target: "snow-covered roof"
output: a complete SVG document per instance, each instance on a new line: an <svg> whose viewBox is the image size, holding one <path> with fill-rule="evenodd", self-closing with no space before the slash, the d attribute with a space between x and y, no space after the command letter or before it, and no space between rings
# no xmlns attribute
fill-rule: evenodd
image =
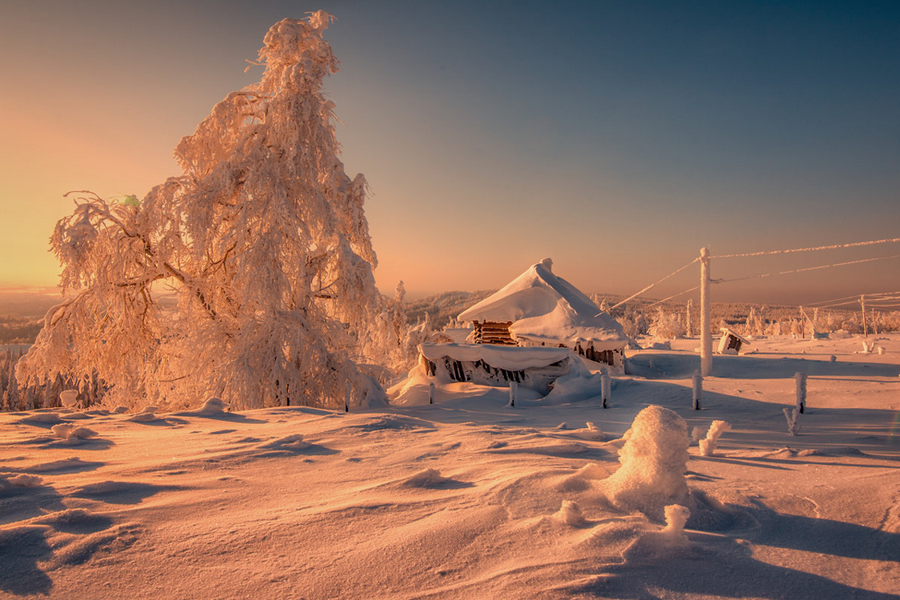
<svg viewBox="0 0 900 600"><path fill-rule="evenodd" d="M493 367L507 370L518 371L529 368L544 367L555 363L570 357L575 357L574 353L567 348L499 346L475 344L426 344L418 346L422 355L433 362L446 356L453 360L467 362L475 362L482 360Z"/></svg>
<svg viewBox="0 0 900 600"><path fill-rule="evenodd" d="M457 317L462 321L512 322L509 331L519 338L525 338L536 342L573 344L577 342L592 342L596 351L620 347L629 341L620 324L611 316L602 310L583 293L568 282L552 273L552 260L544 259L527 270L521 275L496 293L463 312Z"/></svg>

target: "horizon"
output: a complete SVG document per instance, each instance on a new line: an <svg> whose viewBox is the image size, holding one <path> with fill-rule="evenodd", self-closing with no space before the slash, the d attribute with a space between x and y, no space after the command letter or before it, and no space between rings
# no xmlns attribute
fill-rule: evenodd
<svg viewBox="0 0 900 600"><path fill-rule="evenodd" d="M900 56L900 5L868 3L865 11L848 2L726 6L697 2L677 6L564 3L552 11L535 2L435 4L267 1L251 8L205 2L119 6L96 0L73 6L59 0L40 0L8 8L0 40L9 55L29 49L29 60L11 64L9 78L29 91L29 103L9 93L0 103L16 119L5 126L0 156L10 173L0 184L0 252L9 257L0 266L0 284L55 286L60 269L46 242L56 221L72 212L68 190L90 189L105 197L139 195L178 172L171 152L225 95L259 79L259 68L243 73L271 24L322 8L337 17L325 34L342 66L325 84L334 103L346 172L366 174L371 192L365 208L379 264L374 276L387 296L402 279L412 299L452 290L498 289L548 255L557 273L584 291L629 296L693 260L705 246L713 252L712 277L738 281L712 287L712 302L799 304L900 289L898 244L784 256L717 260L714 255L758 252L896 238L899 229L900 81L892 74ZM697 285L696 265L647 293L661 299ZM763 275L842 263L853 264L786 275Z"/></svg>

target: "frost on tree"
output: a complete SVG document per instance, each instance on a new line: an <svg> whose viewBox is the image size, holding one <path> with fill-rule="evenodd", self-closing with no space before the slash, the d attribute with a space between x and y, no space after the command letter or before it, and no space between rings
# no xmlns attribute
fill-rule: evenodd
<svg viewBox="0 0 900 600"><path fill-rule="evenodd" d="M214 395L240 408L276 404L342 404L348 381L358 402L381 389L361 376L358 365L378 360L391 336L375 327L385 304L375 286L372 271L376 263L364 211L366 183L361 174L352 179L345 174L334 129L334 105L323 96L322 81L339 67L323 34L332 17L321 10L304 20L284 19L269 29L257 63L265 67L260 82L228 95L174 152L184 172L151 190L142 201L110 202L87 192L78 193L75 213L59 222L50 242L63 267L61 279L65 302L50 311L38 340L19 368L20 379L38 383L59 373L84 383L99 375L119 403L190 405ZM159 290L173 291L174 308L159 300Z"/></svg>

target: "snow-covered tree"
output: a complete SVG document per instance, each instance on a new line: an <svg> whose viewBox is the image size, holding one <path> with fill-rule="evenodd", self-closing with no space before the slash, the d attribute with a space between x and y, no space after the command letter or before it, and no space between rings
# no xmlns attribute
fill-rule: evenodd
<svg viewBox="0 0 900 600"><path fill-rule="evenodd" d="M61 373L86 390L96 372L117 403L190 405L214 395L240 408L274 404L342 404L348 381L358 399L374 388L362 378L355 364L382 358L384 338L371 330L384 306L372 274L376 261L363 208L367 186L362 174L352 179L345 174L334 129L334 106L322 93L323 79L338 70L338 63L322 35L333 18L322 10L303 20L284 19L269 29L258 59L264 70L260 82L228 95L174 151L184 173L152 189L141 202L133 197L114 203L87 192L77 193L75 213L59 222L50 242L61 262L64 302L50 311L34 347L18 366L19 380L38 384ZM176 307L160 302L159 291L170 291Z"/></svg>
<svg viewBox="0 0 900 600"><path fill-rule="evenodd" d="M650 328L649 333L655 337L662 339L675 339L684 335L684 328L682 320L678 314L668 312L661 306L659 306L654 324Z"/></svg>

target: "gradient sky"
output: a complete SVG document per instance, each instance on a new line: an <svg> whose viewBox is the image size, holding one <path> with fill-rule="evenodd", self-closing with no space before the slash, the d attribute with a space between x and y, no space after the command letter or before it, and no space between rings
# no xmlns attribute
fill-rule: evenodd
<svg viewBox="0 0 900 600"><path fill-rule="evenodd" d="M65 191L87 189L105 196L144 193L177 171L171 152L227 93L259 79L260 68L243 73L272 23L322 8L337 17L325 35L343 66L326 87L336 106L347 173L364 172L372 189L366 212L380 264L375 277L387 293L403 278L410 294L498 288L544 257L553 257L556 272L587 292L631 294L689 262L707 245L714 255L826 245L900 237L900 2L681 2L277 1L0 0L0 47L4 58L0 150L0 285L54 285L59 268L46 243L56 220L72 211ZM900 258L714 287L714 300L814 302L847 295L900 289ZM713 262L712 276L728 279L900 253L900 243L794 256L790 259L724 259ZM649 293L661 298L697 284L696 266Z"/></svg>

